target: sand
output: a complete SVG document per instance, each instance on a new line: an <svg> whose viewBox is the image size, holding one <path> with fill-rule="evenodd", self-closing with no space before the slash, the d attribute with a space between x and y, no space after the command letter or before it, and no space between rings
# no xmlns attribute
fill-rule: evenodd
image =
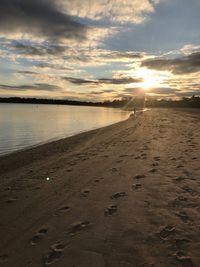
<svg viewBox="0 0 200 267"><path fill-rule="evenodd" d="M67 267L165 267L178 266L183 267L200 266L200 111L194 110L153 109L122 122L97 130L92 131L6 156L0 158L0 266L17 267L35 267L44 266Z"/></svg>

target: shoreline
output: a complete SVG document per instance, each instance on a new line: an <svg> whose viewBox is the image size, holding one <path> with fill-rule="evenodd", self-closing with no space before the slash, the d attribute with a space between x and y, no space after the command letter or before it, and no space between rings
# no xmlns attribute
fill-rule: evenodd
<svg viewBox="0 0 200 267"><path fill-rule="evenodd" d="M87 130L83 130L65 137L57 137L49 139L46 141L37 143L21 149L12 151L5 154L0 154L0 160L1 158L2 157L12 155L16 153L20 153L25 151L28 150L45 145L46 144L52 143L58 141L64 140L65 139L70 138L77 135L85 133L96 130L99 130L106 127L111 126L118 123L125 121L129 119L129 116L128 118L120 121L109 124L104 126L91 129ZM130 114L129 115L130 117Z"/></svg>
<svg viewBox="0 0 200 267"><path fill-rule="evenodd" d="M16 154L26 152L27 150L31 150L37 148L53 143L65 141L67 139L84 134L99 130L109 127L113 125L118 124L125 121L129 120L131 115L133 111L132 109L127 109L126 112L129 112L129 116L125 119L121 121L110 124L102 127L96 128L89 130L82 131L78 133L70 135L70 136L59 138L58 139L56 138L50 139L45 142L41 142L37 144L26 147L25 148L14 151L4 154L0 154L0 160L6 157L12 156ZM195 108L194 109L190 108L185 108L187 109L181 108L172 108L172 110L179 110L185 112L200 112L200 110ZM140 111L144 112L152 110L158 110L159 108L140 108L142 109L137 109L137 112ZM166 110L169 109L170 111L170 108L169 108L164 107L160 109Z"/></svg>
<svg viewBox="0 0 200 267"><path fill-rule="evenodd" d="M199 234L200 209L200 172L199 168L200 156L200 121L199 112L184 110L164 109L153 109L137 116L118 123L63 139L10 155L0 157L0 232L1 236L0 249L0 262L3 267L43 267L47 266L58 267L72 266L81 267L130 267L134 266L161 267L182 266L198 267L200 262L199 251L200 238Z"/></svg>
<svg viewBox="0 0 200 267"><path fill-rule="evenodd" d="M31 133L28 132L28 136L27 140L29 140L24 144L20 144L16 142L15 143L15 138L21 137L19 133L16 137L12 136L10 140L11 145L10 147L8 143L8 148L6 149L7 148L3 146L0 155L0 157L12 154L17 152L22 151L36 147L59 140L74 136L78 134L86 132L104 127L114 124L127 119L129 117L130 113L131 112L127 111L118 108L119 115L120 113L124 113L124 115L122 116L114 117L111 119L106 120L108 121L97 121L97 123L93 123L90 121L85 125L80 125L83 127L76 127L76 122L77 121L71 122L70 120L70 127L69 127L65 127L65 129L61 131L54 131L49 137L47 134L46 138L42 138L42 136L40 136L35 139L32 137ZM94 107L89 106L84 108L89 108L93 109ZM4 140L4 136L1 136L1 139ZM71 127L74 123L75 128ZM105 108L103 109L107 110L109 109ZM44 126L42 129L45 130ZM6 143L6 138L5 141Z"/></svg>
<svg viewBox="0 0 200 267"><path fill-rule="evenodd" d="M127 119L102 127L84 131L67 137L59 138L61 139L52 140L48 142L42 143L37 144L23 149L11 152L12 153L4 154L0 155L0 175L4 169L3 165L5 164L5 161L12 161L8 164L12 164L19 160L19 157L25 157L25 160L21 163L25 165L26 161L29 161L31 156L32 161L34 158L38 160L41 157L48 157L52 155L52 154L57 153L63 152L63 145L69 145L69 147L65 152L71 151L70 150L72 145L73 146L76 142L76 145L81 145L81 143L86 141L91 138L95 137L96 135L101 133L103 131L112 129L114 125L114 127L118 127L119 124L122 124L130 119L130 117L127 118ZM19 164L18 164L16 168L23 166ZM51 155L49 153L48 155L48 150L50 151ZM38 156L35 158L36 154ZM43 154L40 153L43 152Z"/></svg>

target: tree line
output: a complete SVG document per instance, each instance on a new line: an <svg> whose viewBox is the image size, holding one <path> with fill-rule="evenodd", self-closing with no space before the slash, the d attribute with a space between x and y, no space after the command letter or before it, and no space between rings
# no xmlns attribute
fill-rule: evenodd
<svg viewBox="0 0 200 267"><path fill-rule="evenodd" d="M88 106L111 107L127 108L128 109L137 108L141 108L148 107L146 108L161 107L168 107L177 108L175 107L184 108L200 108L200 97L198 96L194 96L190 97L185 97L181 99L157 99L153 97L126 97L119 99L115 99L111 101L96 102L86 101L80 101L64 99L65 100L51 99L30 98L12 97L0 97L0 103L14 103L35 104L44 104L63 105L67 105Z"/></svg>

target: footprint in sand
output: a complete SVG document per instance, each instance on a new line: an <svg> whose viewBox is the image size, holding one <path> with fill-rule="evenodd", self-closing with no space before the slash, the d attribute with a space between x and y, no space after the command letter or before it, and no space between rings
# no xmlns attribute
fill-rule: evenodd
<svg viewBox="0 0 200 267"><path fill-rule="evenodd" d="M114 167L115 168L111 168L112 173L113 172L117 172L118 170L118 169Z"/></svg>
<svg viewBox="0 0 200 267"><path fill-rule="evenodd" d="M120 160L116 161L116 163L122 163L123 161L124 160Z"/></svg>
<svg viewBox="0 0 200 267"><path fill-rule="evenodd" d="M30 245L35 245L39 243L41 239L43 239L47 232L48 232L48 228L41 228L32 238L30 242L32 244Z"/></svg>
<svg viewBox="0 0 200 267"><path fill-rule="evenodd" d="M118 192L114 194L111 196L111 199L117 199L118 198L127 196L126 192Z"/></svg>
<svg viewBox="0 0 200 267"><path fill-rule="evenodd" d="M74 166L78 163L74 162L69 163L70 166Z"/></svg>
<svg viewBox="0 0 200 267"><path fill-rule="evenodd" d="M90 192L90 190L88 189L84 189L83 191L82 189L81 196L86 197L87 197Z"/></svg>
<svg viewBox="0 0 200 267"><path fill-rule="evenodd" d="M90 226L92 224L88 221L83 221L79 222L76 222L72 224L68 233L68 235L73 236L84 229Z"/></svg>
<svg viewBox="0 0 200 267"><path fill-rule="evenodd" d="M132 189L135 189L136 190L142 187L143 186L139 183L134 184L132 185Z"/></svg>
<svg viewBox="0 0 200 267"><path fill-rule="evenodd" d="M175 214L186 224L193 222L193 220L189 217L185 211L181 211L181 212Z"/></svg>
<svg viewBox="0 0 200 267"><path fill-rule="evenodd" d="M187 198L183 196L178 196L178 200L181 201L187 201Z"/></svg>
<svg viewBox="0 0 200 267"><path fill-rule="evenodd" d="M135 159L141 159L141 157L140 156L136 156Z"/></svg>
<svg viewBox="0 0 200 267"><path fill-rule="evenodd" d="M165 227L159 232L160 239L161 238L163 240L169 239L167 238L175 233L175 227L174 227L170 225L169 225Z"/></svg>
<svg viewBox="0 0 200 267"><path fill-rule="evenodd" d="M189 193L193 196L197 195L197 192L193 189L188 186L183 186L182 189L183 190L188 193Z"/></svg>
<svg viewBox="0 0 200 267"><path fill-rule="evenodd" d="M37 186L33 189L38 190L42 189L41 188L41 186Z"/></svg>
<svg viewBox="0 0 200 267"><path fill-rule="evenodd" d="M183 196L180 196L178 197L173 200L169 202L168 201L168 206L171 206L173 208L183 207L186 206L186 202L189 200L187 198Z"/></svg>
<svg viewBox="0 0 200 267"><path fill-rule="evenodd" d="M54 244L50 247L51 250L56 251L63 251L65 249L66 245L60 242L58 242Z"/></svg>
<svg viewBox="0 0 200 267"><path fill-rule="evenodd" d="M95 183L99 183L101 179L102 181L104 178L105 177L101 177L94 180Z"/></svg>
<svg viewBox="0 0 200 267"><path fill-rule="evenodd" d="M148 172L153 173L157 172L157 169L154 168L152 169Z"/></svg>
<svg viewBox="0 0 200 267"><path fill-rule="evenodd" d="M107 216L112 216L113 213L117 212L117 205L113 205L113 204L109 206L104 210L104 215Z"/></svg>
<svg viewBox="0 0 200 267"><path fill-rule="evenodd" d="M120 158L127 157L129 156L126 154L122 154L124 155L120 155Z"/></svg>
<svg viewBox="0 0 200 267"><path fill-rule="evenodd" d="M192 161L193 160L199 159L196 157L192 157Z"/></svg>
<svg viewBox="0 0 200 267"><path fill-rule="evenodd" d="M155 157L154 158L155 161L160 161L160 156L157 156Z"/></svg>
<svg viewBox="0 0 200 267"><path fill-rule="evenodd" d="M155 162L153 163L152 164L153 167L159 166L158 162Z"/></svg>
<svg viewBox="0 0 200 267"><path fill-rule="evenodd" d="M44 262L46 266L50 266L52 264L56 262L63 256L63 252L65 247L65 245L61 243L57 243L55 244L50 247L50 251L47 254L44 259Z"/></svg>
<svg viewBox="0 0 200 267"><path fill-rule="evenodd" d="M185 255L181 252L177 252L176 255L176 259L181 265L181 267L194 267L194 265L192 259L188 256Z"/></svg>
<svg viewBox="0 0 200 267"><path fill-rule="evenodd" d="M181 250L185 250L187 248L188 244L188 243L192 242L190 240L183 238L181 239L176 239L175 242L175 248L180 251Z"/></svg>
<svg viewBox="0 0 200 267"><path fill-rule="evenodd" d="M58 216L63 214L67 212L70 208L69 206L64 206L62 207L55 212L54 215L54 216Z"/></svg>
<svg viewBox="0 0 200 267"><path fill-rule="evenodd" d="M184 166L180 164L175 167L178 169L185 167Z"/></svg>
<svg viewBox="0 0 200 267"><path fill-rule="evenodd" d="M13 188L9 186L1 190L0 191L0 192L9 191L13 190L11 189Z"/></svg>
<svg viewBox="0 0 200 267"><path fill-rule="evenodd" d="M141 179L147 177L143 174L141 175L137 175L133 178L136 179Z"/></svg>
<svg viewBox="0 0 200 267"><path fill-rule="evenodd" d="M186 179L188 178L186 178L181 176L179 177L178 177L172 180L176 183L179 183L185 180Z"/></svg>
<svg viewBox="0 0 200 267"><path fill-rule="evenodd" d="M17 198L13 197L15 198L11 198L6 201L6 202L10 204L16 202L17 200Z"/></svg>
<svg viewBox="0 0 200 267"><path fill-rule="evenodd" d="M169 159L172 161L176 161L177 159L173 157Z"/></svg>

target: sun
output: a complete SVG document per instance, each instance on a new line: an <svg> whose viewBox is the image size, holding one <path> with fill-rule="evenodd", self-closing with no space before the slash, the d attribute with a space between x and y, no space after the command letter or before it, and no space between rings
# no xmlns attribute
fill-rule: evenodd
<svg viewBox="0 0 200 267"><path fill-rule="evenodd" d="M142 87L145 91L158 86L158 82L155 78L145 77L144 76L144 80L141 84Z"/></svg>
<svg viewBox="0 0 200 267"><path fill-rule="evenodd" d="M159 87L162 82L162 78L156 71L147 69L145 68L139 68L139 69L135 71L135 74L143 79L143 80L140 84L141 88L146 91L147 91L152 88Z"/></svg>

